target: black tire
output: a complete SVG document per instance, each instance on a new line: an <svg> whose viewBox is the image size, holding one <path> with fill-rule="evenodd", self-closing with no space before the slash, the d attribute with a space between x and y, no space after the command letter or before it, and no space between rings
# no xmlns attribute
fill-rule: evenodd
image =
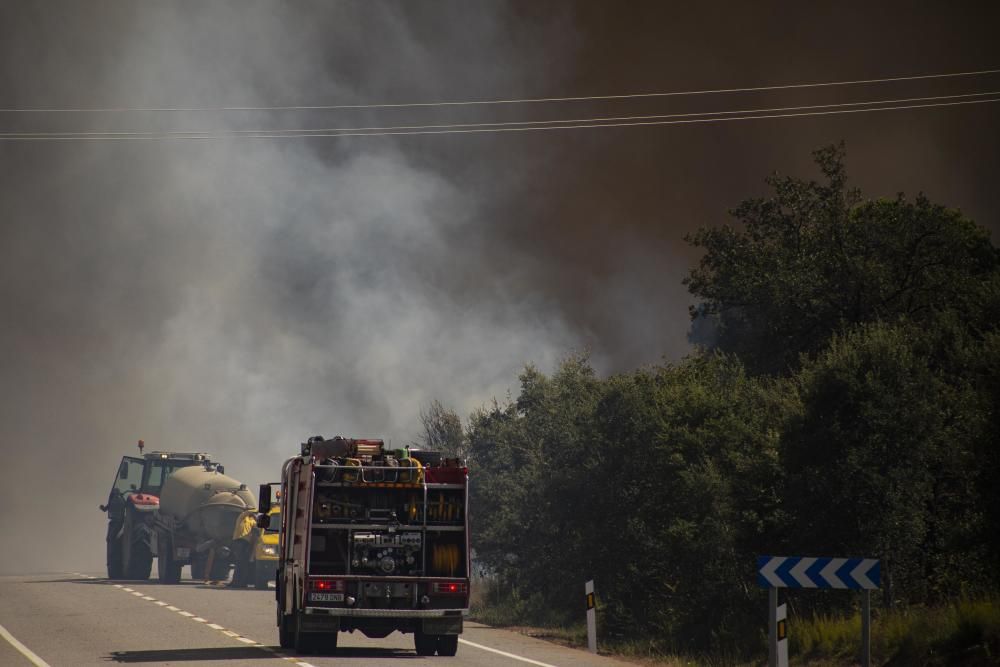
<svg viewBox="0 0 1000 667"><path fill-rule="evenodd" d="M458 635L439 635L437 636L436 649L439 656L456 656L458 645Z"/></svg>
<svg viewBox="0 0 1000 667"><path fill-rule="evenodd" d="M210 573L209 579L213 581L221 581L226 579L229 577L230 563L224 559L217 556Z"/></svg>
<svg viewBox="0 0 1000 667"><path fill-rule="evenodd" d="M296 629L295 616L290 616L282 615L279 609L278 616L279 640L280 646L285 649L289 649L293 648L295 641Z"/></svg>
<svg viewBox="0 0 1000 667"><path fill-rule="evenodd" d="M192 580L201 581L205 580L205 574L206 558L204 554L193 554L190 565L191 571L191 576Z"/></svg>
<svg viewBox="0 0 1000 667"><path fill-rule="evenodd" d="M311 640L311 647L313 651L320 654L327 655L335 653L337 649L339 633L337 631L314 634Z"/></svg>
<svg viewBox="0 0 1000 667"><path fill-rule="evenodd" d="M422 631L414 631L414 642L416 653L421 656L433 656L437 649L437 635L424 634Z"/></svg>
<svg viewBox="0 0 1000 667"><path fill-rule="evenodd" d="M177 584L180 580L182 564L177 562L173 556L174 552L172 542L166 533L160 532L157 536L158 553L157 556L157 569L159 581L165 584Z"/></svg>
<svg viewBox="0 0 1000 667"><path fill-rule="evenodd" d="M122 559L122 538L116 537L120 525L116 522L110 522L108 536L106 542L106 557L107 573L108 579L115 580L124 579L124 574Z"/></svg>
<svg viewBox="0 0 1000 667"><path fill-rule="evenodd" d="M300 623L295 622L294 633L293 648L296 653L305 654L311 653L314 648L314 635L303 631Z"/></svg>
<svg viewBox="0 0 1000 667"><path fill-rule="evenodd" d="M274 569L271 568L268 563L257 563L255 568L254 585L255 589L264 590L268 589L268 583L274 576Z"/></svg>
<svg viewBox="0 0 1000 667"><path fill-rule="evenodd" d="M122 538L122 559L125 578L133 580L146 580L150 578L152 567L152 554L149 543L146 538L136 535L137 530L134 524L134 518L130 513L126 518L124 532Z"/></svg>

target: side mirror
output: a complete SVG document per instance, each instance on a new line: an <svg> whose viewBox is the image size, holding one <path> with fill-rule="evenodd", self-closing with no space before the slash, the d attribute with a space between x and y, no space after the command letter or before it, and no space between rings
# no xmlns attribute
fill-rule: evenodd
<svg viewBox="0 0 1000 667"><path fill-rule="evenodd" d="M264 515L268 515L271 509L271 488L269 484L261 484L259 487L258 502L258 511Z"/></svg>
<svg viewBox="0 0 1000 667"><path fill-rule="evenodd" d="M258 527L265 530L270 527L270 515L265 513L261 513L256 515L256 522Z"/></svg>
<svg viewBox="0 0 1000 667"><path fill-rule="evenodd" d="M216 471L220 474L225 474L225 469L223 465L220 464L216 466Z"/></svg>

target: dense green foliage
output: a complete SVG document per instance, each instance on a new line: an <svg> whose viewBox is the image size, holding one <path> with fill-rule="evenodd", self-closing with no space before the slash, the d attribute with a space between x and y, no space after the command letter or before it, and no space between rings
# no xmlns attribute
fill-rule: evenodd
<svg viewBox="0 0 1000 667"><path fill-rule="evenodd" d="M763 646L763 593L755 583L755 557L759 554L873 556L883 559L883 609L1000 591L1000 454L1000 255L985 231L961 215L925 200L867 201L847 187L841 146L816 153L825 183L772 177L773 197L746 201L734 211L740 226L703 229L690 239L706 251L687 283L701 303L691 313L714 323L715 339L682 361L599 379L584 358L569 358L550 377L529 366L521 375L517 397L476 411L460 434L457 417L437 404L425 418L425 431L450 433L451 449L466 451L475 472L473 508L475 556L530 623L577 619L583 580L595 578L600 593L602 632L618 638L654 637L663 651L714 651L751 656ZM797 612L834 613L852 605L853 595L812 593L794 598Z"/></svg>

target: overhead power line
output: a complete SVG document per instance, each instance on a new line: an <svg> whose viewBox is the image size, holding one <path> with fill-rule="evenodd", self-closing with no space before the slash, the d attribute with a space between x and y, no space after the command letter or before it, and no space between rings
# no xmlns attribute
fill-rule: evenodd
<svg viewBox="0 0 1000 667"><path fill-rule="evenodd" d="M353 130L337 131L265 131L250 134L224 133L192 133L170 134L164 133L104 134L13 133L0 136L0 141L104 140L221 139L265 138L303 138L422 135L427 134L462 134L629 127L649 125L668 125L712 123L737 121L835 115L981 104L1000 102L1000 96L994 98L884 106L872 106L860 108L802 111L787 113L769 113L737 116L709 117L703 114L696 118L677 118L666 120L641 120L617 122L597 122L581 124L577 121L562 121L569 124L541 124L510 126L497 124L486 127L464 126L439 129L409 129L378 131Z"/></svg>
<svg viewBox="0 0 1000 667"><path fill-rule="evenodd" d="M376 132L406 130L421 130L463 128L478 128L568 124L588 124L592 123L701 117L768 113L817 109L827 109L959 99L1000 95L1000 90L985 92L823 104L763 108L664 114L516 121L353 127L229 130L122 131L0 132L0 137L123 137L141 137L151 135L158 137L175 136L193 137L198 135L225 136L257 135L262 134L275 135L279 134L302 135L337 133Z"/></svg>
<svg viewBox="0 0 1000 667"><path fill-rule="evenodd" d="M239 106L203 107L98 107L58 108L54 107L18 108L2 108L0 113L77 113L100 112L221 112L244 111L324 111L359 109L401 108L523 104L634 99L750 92L758 92L899 82L979 76L1000 73L1000 68L983 70L864 79L755 86L666 92L654 92L582 96L523 98L479 100L323 105Z"/></svg>

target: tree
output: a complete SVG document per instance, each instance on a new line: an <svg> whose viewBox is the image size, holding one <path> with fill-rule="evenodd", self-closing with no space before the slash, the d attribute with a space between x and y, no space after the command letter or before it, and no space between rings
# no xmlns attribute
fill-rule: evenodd
<svg viewBox="0 0 1000 667"><path fill-rule="evenodd" d="M452 457L467 458L467 448L461 420L456 413L444 407L436 398L431 403L427 409L420 412L420 420L423 431L416 444L425 449L439 452Z"/></svg>
<svg viewBox="0 0 1000 667"><path fill-rule="evenodd" d="M997 283L1000 272L1000 252L990 243L988 232L954 210L933 204L922 195L908 203L901 194L894 200L863 201L859 191L848 188L843 143L813 153L826 183L774 176L766 180L773 190L772 197L746 200L730 213L742 224L700 229L687 240L706 252L684 283L702 303L691 308L692 319L709 318L716 323L714 347L737 354L753 372L790 374L799 366L800 355L819 353L834 334L862 322L899 320L930 321L946 310L969 314L971 326L990 329L998 312Z"/></svg>

